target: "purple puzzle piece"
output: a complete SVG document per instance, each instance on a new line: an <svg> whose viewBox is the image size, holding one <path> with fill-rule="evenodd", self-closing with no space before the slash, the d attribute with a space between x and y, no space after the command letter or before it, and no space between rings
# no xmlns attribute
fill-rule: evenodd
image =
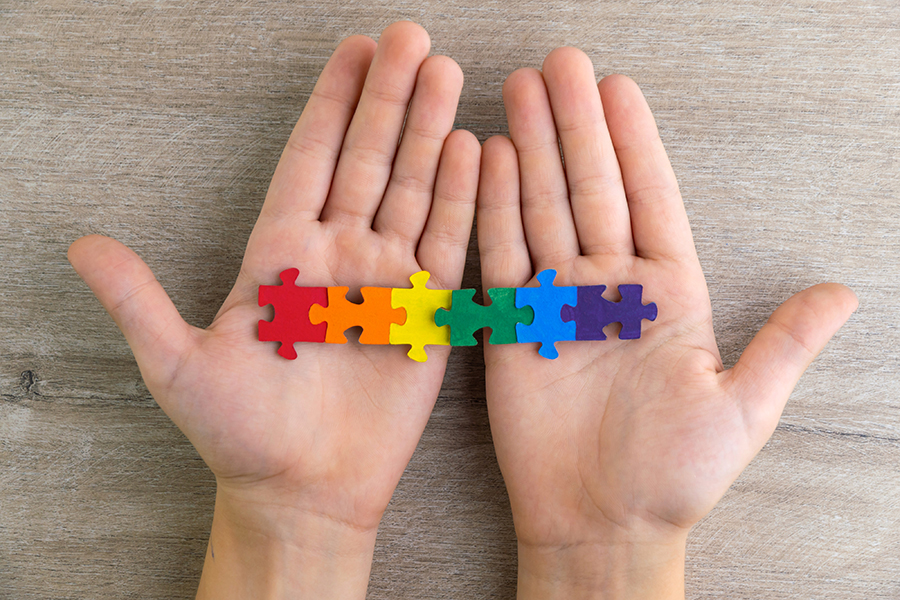
<svg viewBox="0 0 900 600"><path fill-rule="evenodd" d="M575 306L565 305L561 307L561 317L564 322L575 321L576 329L576 340L603 340L607 339L603 331L604 326L617 322L623 324L618 339L638 339L641 335L641 319L655 320L658 313L656 303L651 303L646 305L642 305L642 285L624 284L617 287L622 298L620 302L612 302L601 297L607 286L577 286L577 302Z"/></svg>

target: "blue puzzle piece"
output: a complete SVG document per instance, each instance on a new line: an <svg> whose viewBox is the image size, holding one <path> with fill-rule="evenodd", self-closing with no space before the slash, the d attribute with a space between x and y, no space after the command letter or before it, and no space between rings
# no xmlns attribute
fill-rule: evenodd
<svg viewBox="0 0 900 600"><path fill-rule="evenodd" d="M576 340L576 322L566 323L561 318L561 310L564 305L578 306L577 288L573 286L554 286L556 271L548 268L536 275L541 287L517 288L515 302L516 308L532 307L534 314L534 320L529 326L522 323L516 323L517 343L540 342L539 354L545 358L554 359L559 355L554 342Z"/></svg>
<svg viewBox="0 0 900 600"><path fill-rule="evenodd" d="M607 339L603 331L604 326L617 322L623 324L618 339L638 339L641 335L641 319L655 320L657 316L657 307L655 303L642 304L642 285L625 284L617 286L622 299L618 302L612 302L601 297L607 286L578 286L577 291L577 304L573 306L562 306L561 317L563 321L574 322L576 329L576 340L603 340Z"/></svg>

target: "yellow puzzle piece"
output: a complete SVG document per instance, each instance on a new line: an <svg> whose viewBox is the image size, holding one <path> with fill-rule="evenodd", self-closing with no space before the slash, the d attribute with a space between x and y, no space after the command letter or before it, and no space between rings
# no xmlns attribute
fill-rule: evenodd
<svg viewBox="0 0 900 600"><path fill-rule="evenodd" d="M438 308L451 309L452 290L434 290L425 288L431 273L421 270L410 277L412 289L393 288L391 299L391 308L405 308L407 317L404 324L390 323L389 343L393 345L406 344L412 345L407 355L417 362L424 362L428 358L424 349L424 345L450 345L450 327L447 325L439 327L434 322L435 313Z"/></svg>

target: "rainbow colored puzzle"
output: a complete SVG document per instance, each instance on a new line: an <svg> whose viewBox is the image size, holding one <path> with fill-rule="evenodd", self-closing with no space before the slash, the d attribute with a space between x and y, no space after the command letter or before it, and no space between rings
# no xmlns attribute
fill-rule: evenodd
<svg viewBox="0 0 900 600"><path fill-rule="evenodd" d="M419 362L427 360L426 345L475 346L474 332L483 328L491 328L488 344L540 342L539 354L550 359L557 358L556 341L605 340L604 327L619 322L623 326L618 337L623 340L640 338L642 320L656 320L657 304L642 304L642 285L628 284L617 286L622 300L613 302L601 297L607 286L555 286L556 270L544 270L537 275L539 287L493 288L486 292L492 303L484 306L473 302L475 289L437 290L426 288L429 272L421 271L411 276L412 288L361 287L363 302L358 304L346 299L347 287L303 287L295 285L300 270L293 268L280 273L282 285L259 285L259 306L273 305L276 314L272 321L259 320L259 341L280 341L279 355L292 360L296 358L295 342L346 343L345 330L358 326L364 329L358 340L363 344L410 345L409 357Z"/></svg>

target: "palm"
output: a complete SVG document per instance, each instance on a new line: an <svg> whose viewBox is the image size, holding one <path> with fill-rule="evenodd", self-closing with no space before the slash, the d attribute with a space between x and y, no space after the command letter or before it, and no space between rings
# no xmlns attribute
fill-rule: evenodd
<svg viewBox="0 0 900 600"><path fill-rule="evenodd" d="M291 362L276 355L276 344L257 342L256 322L266 314L257 305L258 286L277 284L280 271L294 266L301 271L297 285L407 287L411 273L424 269L432 272L432 285L451 289L460 283L471 223L480 152L474 136L463 131L450 134L462 81L458 66L446 57L426 58L429 42L424 30L407 22L387 28L376 49L369 38L354 37L344 42L326 66L275 172L262 212L249 241L239 277L211 326L206 331L186 326L143 263L122 246L103 237L77 241L70 254L74 264L115 317L134 350L150 392L189 438L215 473L220 487L268 489L296 506L331 506L332 517L361 527L374 528L415 446L439 391L449 348L431 348L427 364L414 363L399 347L296 343L297 359Z"/></svg>
<svg viewBox="0 0 900 600"><path fill-rule="evenodd" d="M556 285L643 284L645 302L655 301L660 309L656 322L644 322L642 339L621 341L609 333L606 341L558 343L559 358L549 362L528 346L488 346L485 351L488 406L498 458L508 487L520 542L543 547L568 547L581 543L602 543L612 529L687 529L710 509L769 436L794 381L852 308L852 294L835 286L809 290L783 306L733 370L724 372L713 335L709 298L675 180L645 102L633 82L617 76L601 82L599 95L588 58L573 49L560 49L546 58L543 73L526 69L509 76L504 91L512 141L496 137L485 143L478 220L484 287L525 285L537 270L557 269ZM813 324L804 304L821 309L823 321ZM786 372L775 372L772 364L787 362ZM561 141L565 167L560 160L557 138Z"/></svg>
<svg viewBox="0 0 900 600"><path fill-rule="evenodd" d="M276 344L257 343L252 325L262 315L255 298L259 284L271 284L284 265L295 265L304 273L342 273L333 279L318 277L297 285L378 285L402 287L410 274L421 268L411 254L385 247L389 245L375 232L355 232L357 253L336 253L328 225L312 224L296 228L297 238L305 240L305 249L288 254L287 262L268 265L264 257L257 267L256 256L267 257L283 249L270 248L265 229L254 235L247 252L244 273L199 346L178 372L167 394L182 398L195 398L195 402L177 402L172 418L183 424L186 432L220 480L249 483L276 478L277 484L309 485L310 477L328 477L327 467L338 450L355 458L354 472L365 480L355 484L371 498L387 501L394 486L382 485L397 480L412 452L440 388L447 355L446 349L431 349L429 362L418 365L397 348L356 344L296 344L298 359L289 362L275 355ZM381 250L398 255L396 259L375 261ZM209 390L203 396L192 396L191 390Z"/></svg>

